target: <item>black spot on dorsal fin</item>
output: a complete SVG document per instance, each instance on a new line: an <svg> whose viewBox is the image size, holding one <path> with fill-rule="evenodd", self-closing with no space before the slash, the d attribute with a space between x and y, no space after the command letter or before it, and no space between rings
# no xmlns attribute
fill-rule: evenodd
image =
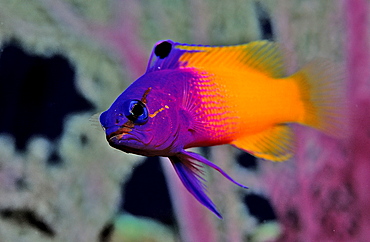
<svg viewBox="0 0 370 242"><path fill-rule="evenodd" d="M172 47L172 44L167 41L164 41L162 42L156 46L154 50L154 54L161 59L163 59L169 55L171 51Z"/></svg>

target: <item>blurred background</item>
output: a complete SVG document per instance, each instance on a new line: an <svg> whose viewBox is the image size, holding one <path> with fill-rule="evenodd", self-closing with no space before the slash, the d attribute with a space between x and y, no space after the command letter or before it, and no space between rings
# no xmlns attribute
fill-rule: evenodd
<svg viewBox="0 0 370 242"><path fill-rule="evenodd" d="M368 241L370 221L370 156L370 75L369 24L370 2L366 0L282 0L278 1L258 0L213 1L209 0L160 0L156 1L136 0L0 0L0 241L183 241L187 242L208 241ZM208 192L225 219L220 220L190 196L184 189L165 158L147 158L121 152L109 147L96 115L107 109L119 94L132 82L144 73L152 47L157 41L166 39L183 43L217 45L241 44L260 39L277 41L286 49L287 69L289 74L316 57L330 58L338 67L338 74L343 75L343 85L348 107L347 117L348 125L343 140L335 140L311 129L294 125L297 141L295 158L283 163L257 160L246 153L229 146L206 148L197 150L226 171L236 180L248 186L249 190L242 190L205 166Z"/></svg>

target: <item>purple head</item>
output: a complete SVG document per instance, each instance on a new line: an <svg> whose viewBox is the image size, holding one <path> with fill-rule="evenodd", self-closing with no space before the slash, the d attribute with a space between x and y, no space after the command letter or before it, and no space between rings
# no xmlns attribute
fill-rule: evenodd
<svg viewBox="0 0 370 242"><path fill-rule="evenodd" d="M201 50L184 50L180 48L185 46L169 40L158 42L155 46L150 57L146 73L132 84L117 98L109 109L101 114L100 121L106 133L106 137L109 143L113 147L126 152L147 156L168 156L180 179L191 194L200 202L221 218L221 215L206 194L200 164L205 164L215 169L232 182L246 189L246 187L235 181L220 168L199 155L185 150L187 148L198 146L213 145L217 144L209 135L200 114L202 110L199 91L193 85L205 76L192 68L187 68L187 63L178 59L185 53L196 52Z"/></svg>
<svg viewBox="0 0 370 242"><path fill-rule="evenodd" d="M148 156L170 156L181 151L188 142L190 137L187 133L187 129L189 120L185 112L182 108L184 85L187 79L191 78L191 74L180 70L162 70L164 71L149 72L142 76L126 89L115 101L109 109L101 114L100 119L101 125L105 130L107 140L111 146L125 152Z"/></svg>

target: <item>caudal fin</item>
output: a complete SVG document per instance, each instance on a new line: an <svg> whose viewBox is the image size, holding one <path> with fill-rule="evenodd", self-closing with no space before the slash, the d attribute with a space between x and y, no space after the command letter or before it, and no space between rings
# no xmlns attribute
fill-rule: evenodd
<svg viewBox="0 0 370 242"><path fill-rule="evenodd" d="M343 75L340 70L335 67L330 61L321 59L310 62L299 71L292 76L298 83L304 107L304 114L300 123L309 126L313 127L333 137L342 137L345 133L345 107L343 83Z"/></svg>

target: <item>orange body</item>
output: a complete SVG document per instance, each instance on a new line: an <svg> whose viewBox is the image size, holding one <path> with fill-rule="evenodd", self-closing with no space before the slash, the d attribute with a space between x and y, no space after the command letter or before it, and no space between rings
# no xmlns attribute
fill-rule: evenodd
<svg viewBox="0 0 370 242"><path fill-rule="evenodd" d="M327 62L319 61L308 65L300 71L290 76L285 76L283 57L278 46L267 41L259 41L244 45L225 47L192 46L184 45L177 48L189 51L181 56L180 61L186 63L182 68L191 70L198 73L199 79L192 80L191 87L198 93L200 105L196 117L203 125L211 139L205 145L225 144L230 143L259 157L277 161L285 160L290 157L293 147L292 131L288 123L298 123L314 127L330 134L335 134L338 130L339 110L336 106L339 90L333 83L338 84Z"/></svg>

